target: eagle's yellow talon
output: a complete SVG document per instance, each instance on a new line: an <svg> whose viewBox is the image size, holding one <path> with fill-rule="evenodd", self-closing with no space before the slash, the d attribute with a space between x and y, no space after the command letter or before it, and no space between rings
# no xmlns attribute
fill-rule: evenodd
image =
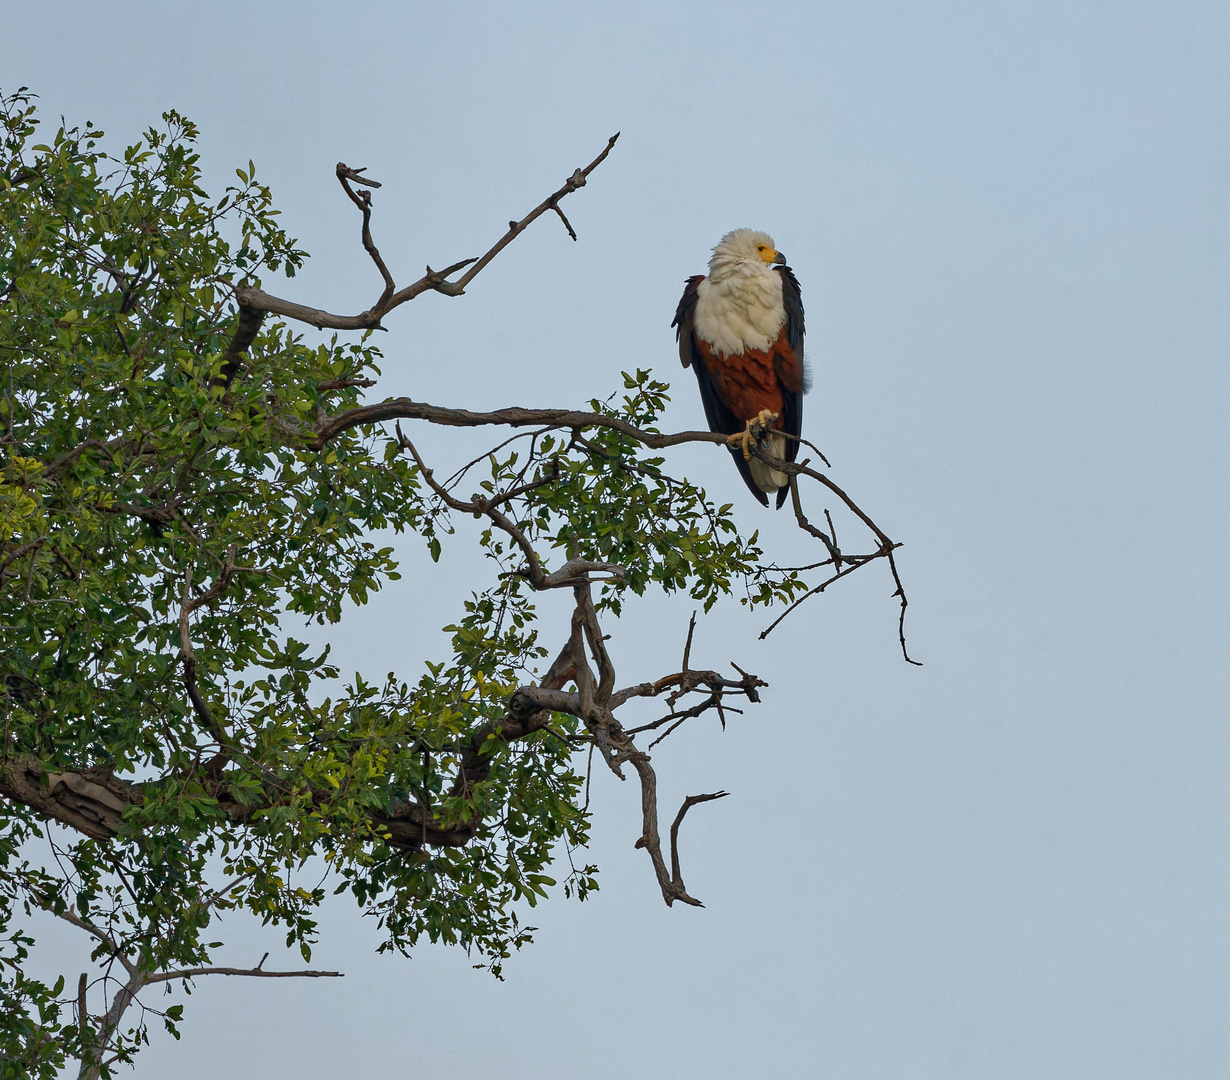
<svg viewBox="0 0 1230 1080"><path fill-rule="evenodd" d="M744 431L735 433L727 437L727 444L732 447L738 446L741 448L744 459L750 461L751 459L750 445L753 438L752 427L753 421L748 421Z"/></svg>
<svg viewBox="0 0 1230 1080"><path fill-rule="evenodd" d="M767 409L761 411L755 419L749 422L749 427L753 424L763 431L767 431L772 423L778 419L779 414L773 412Z"/></svg>
<svg viewBox="0 0 1230 1080"><path fill-rule="evenodd" d="M747 421L744 431L729 435L726 441L730 447L740 446L745 461L750 461L752 457L751 450L752 441L759 441L770 429L771 424L778 419L779 414L766 409L761 411L757 416Z"/></svg>

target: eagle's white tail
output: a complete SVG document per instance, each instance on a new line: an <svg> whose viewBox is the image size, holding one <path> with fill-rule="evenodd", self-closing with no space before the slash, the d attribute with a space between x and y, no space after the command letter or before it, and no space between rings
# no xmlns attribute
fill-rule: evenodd
<svg viewBox="0 0 1230 1080"><path fill-rule="evenodd" d="M767 493L772 493L787 485L789 481L788 474L773 468L757 458L753 457L748 462L751 474L758 487ZM780 459L784 459L786 451L786 439L782 434L774 433L760 444L765 451Z"/></svg>

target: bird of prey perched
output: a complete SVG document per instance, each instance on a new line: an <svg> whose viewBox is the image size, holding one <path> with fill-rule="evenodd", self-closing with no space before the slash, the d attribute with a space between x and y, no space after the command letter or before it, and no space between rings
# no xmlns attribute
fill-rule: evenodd
<svg viewBox="0 0 1230 1080"><path fill-rule="evenodd" d="M810 388L810 374L804 364L804 313L798 281L768 234L748 229L737 229L725 235L713 250L708 276L689 277L672 325L676 327L681 361L696 374L710 431L727 435L730 451L748 488L763 505L768 505L767 493L777 492L776 505L780 509L788 494L789 475L750 455L753 441L770 455L792 463L796 457L801 433L803 396Z"/></svg>

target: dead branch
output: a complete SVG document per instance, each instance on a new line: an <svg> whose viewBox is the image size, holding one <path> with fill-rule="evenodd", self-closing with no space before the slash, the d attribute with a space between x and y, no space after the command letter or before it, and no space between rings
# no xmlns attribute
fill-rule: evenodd
<svg viewBox="0 0 1230 1080"><path fill-rule="evenodd" d="M743 710L723 705L722 694L715 692L692 707L682 710L675 710L666 716L637 730L653 730L670 721L675 721L664 733L649 743L647 749L652 749L672 734L689 719L697 718L712 708L717 712L723 731L726 726L725 714L727 710L740 715Z"/></svg>
<svg viewBox="0 0 1230 1080"><path fill-rule="evenodd" d="M670 832L671 862L672 866L671 875L672 883L683 893L685 892L680 868L678 852L678 834L679 828L687 812L693 805L726 797L731 794L725 790L713 793L696 795L686 797L672 824ZM702 906L697 902L697 906Z"/></svg>
<svg viewBox="0 0 1230 1080"><path fill-rule="evenodd" d="M909 663L915 666L923 666L921 662L913 660L908 653L905 634L905 619L908 602L896 564L894 553L895 548L901 545L893 545L885 553L897 589L892 595L900 600L899 621L899 641L904 659Z"/></svg>
<svg viewBox="0 0 1230 1080"><path fill-rule="evenodd" d="M386 286L375 306L377 310L387 303L395 290L395 282L372 239L370 230L371 204L371 192L366 190L358 192L351 188L350 180L376 189L381 186L378 182L365 178L360 175L366 168L352 169L339 161L336 166L336 176L350 200L359 208L362 215L361 242L376 266Z"/></svg>
<svg viewBox="0 0 1230 1080"><path fill-rule="evenodd" d="M543 590L576 586L586 582L599 582L603 580L622 581L626 576L626 568L618 564L603 562L595 562L578 559L570 559L551 574L546 574L536 581L530 579L536 589ZM530 577L529 570L524 568L514 572L519 576ZM593 574L603 574L607 577L594 578Z"/></svg>
<svg viewBox="0 0 1230 1080"><path fill-rule="evenodd" d="M828 586L847 576L866 563L860 561L852 563L810 589L792 603L759 635L759 639L763 640L791 613L813 596L824 592ZM889 554L882 550L868 558L873 558Z"/></svg>
<svg viewBox="0 0 1230 1080"><path fill-rule="evenodd" d="M305 969L285 971L267 971L261 966L270 954L266 953L256 967L248 969L212 966L166 971L153 974L146 978L146 984L178 980L186 980L205 975L223 975L266 978L305 978L344 977L344 973L336 971Z"/></svg>
<svg viewBox="0 0 1230 1080"><path fill-rule="evenodd" d="M694 907L704 907L703 903L688 893L679 872L677 852L677 827L685 811L681 810L671 831L673 873L668 873L661 852L661 844L658 827L656 776L650 764L648 754L639 753L630 759L641 780L644 833L635 846L646 850L649 854L666 904L670 907L677 900ZM714 795L698 797L698 801L722 796Z"/></svg>
<svg viewBox="0 0 1230 1080"><path fill-rule="evenodd" d="M807 532L821 540L829 554L831 562L837 572L841 570L842 555L836 544L835 537L812 525L804 513L802 508L798 490L797 476L791 476L789 481L792 504L798 525ZM805 467L808 463L808 459L801 463Z"/></svg>
<svg viewBox="0 0 1230 1080"><path fill-rule="evenodd" d="M505 234L481 257L461 260L438 272L427 266L424 276L399 291L394 291L394 282L371 240L369 225L371 202L369 192L356 193L349 185L353 180L375 186L341 163L336 166L337 176L349 196L363 213L363 244L380 270L385 283L384 292L371 308L352 316L338 315L283 299L251 286L242 288L237 293L240 316L240 324L226 354L224 368L237 361L251 344L265 315L272 314L302 322L324 329L365 330L379 327L384 316L402 304L428 291L435 291L448 296L461 296L472 280L518 235L544 213L553 211L564 217L558 206L561 199L585 185L589 174L603 162L619 137L617 132L603 150L589 165L575 170L565 183L519 221L511 221ZM451 275L468 266L468 270L457 281L448 280ZM570 236L576 234L568 224Z"/></svg>
<svg viewBox="0 0 1230 1080"><path fill-rule="evenodd" d="M686 673L689 669L690 656L696 623L696 613L694 609L691 615L683 653L681 668L681 672Z"/></svg>

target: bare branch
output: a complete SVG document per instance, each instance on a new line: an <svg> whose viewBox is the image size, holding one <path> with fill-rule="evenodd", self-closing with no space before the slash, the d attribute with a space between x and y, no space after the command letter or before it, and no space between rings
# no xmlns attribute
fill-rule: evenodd
<svg viewBox="0 0 1230 1080"><path fill-rule="evenodd" d="M672 867L671 876L672 883L686 896L686 892L682 878L678 853L678 834L679 828L686 814L691 807L699 803L710 801L727 797L730 793L724 790L719 792L689 796L685 799L672 824L670 832L671 862ZM696 901L697 906L702 906Z"/></svg>
<svg viewBox="0 0 1230 1080"><path fill-rule="evenodd" d="M370 191L355 192L350 186L351 180L377 189L381 186L378 182L367 179L360 175L366 169L351 169L342 162L336 164L336 176L347 195L360 210L362 215L361 239L364 247L375 264L386 286L373 310L382 309L392 295L395 289L395 283L371 237L370 222L372 205Z"/></svg>
<svg viewBox="0 0 1230 1080"><path fill-rule="evenodd" d="M560 218L567 230L571 238L574 242L579 240L571 224L557 203L554 203L552 208Z"/></svg>
<svg viewBox="0 0 1230 1080"><path fill-rule="evenodd" d="M781 435L785 439L795 442L810 449L824 462L825 466L831 468L831 463L827 457L815 444L804 438L784 431L775 431L775 434Z"/></svg>
<svg viewBox="0 0 1230 1080"><path fill-rule="evenodd" d="M725 730L725 719L721 696L714 693L696 705L681 711L674 711L657 721L644 725L635 731L653 730L670 721L675 721L665 732L649 743L647 750L651 750L668 737L688 720L698 717L711 709L717 709L721 721L722 729ZM741 710L731 708L731 712L740 713Z"/></svg>
<svg viewBox="0 0 1230 1080"><path fill-rule="evenodd" d="M900 599L899 628L899 641L904 659L909 663L915 666L923 666L921 662L913 660L908 653L904 628L906 611L908 601L897 568L893 552L895 547L901 545L896 545L885 553L886 554L892 575L897 588L893 595Z"/></svg>
<svg viewBox="0 0 1230 1080"><path fill-rule="evenodd" d="M256 968L246 969L213 966L174 970L154 974L146 978L147 984L184 979L190 979L205 975L224 975L265 978L305 978L344 977L344 972L308 969L285 971L267 971L258 965Z"/></svg>
<svg viewBox="0 0 1230 1080"><path fill-rule="evenodd" d="M629 758L641 779L644 833L634 846L648 850L665 901L669 907L677 900L694 907L704 907L703 903L688 893L678 873L677 851L671 852L675 873L668 874L661 852L661 844L657 823L657 806L656 775L650 764L648 755L640 752ZM672 848L674 848L678 823L682 816L682 810L672 829ZM720 797L720 795L698 797L701 799Z"/></svg>
<svg viewBox="0 0 1230 1080"><path fill-rule="evenodd" d="M619 137L618 132L608 140L608 144L596 158L585 168L575 170L562 187L542 202L519 222L510 222L509 231L448 291L448 295L459 295L474 277L491 262L500 251L535 220L550 209L555 209L562 198L586 184L588 175L606 159Z"/></svg>
<svg viewBox="0 0 1230 1080"><path fill-rule="evenodd" d="M626 568L618 564L603 562L596 562L579 559L570 559L553 573L544 575L536 581L531 578L532 583L536 589L543 590L576 586L584 583L605 580L622 581L626 576ZM515 572L518 576L531 577L528 567ZM605 574L607 578L594 578L592 574Z"/></svg>
<svg viewBox="0 0 1230 1080"><path fill-rule="evenodd" d="M802 465L796 466L790 479L796 516L801 526L825 543L838 573L815 587L793 604L759 636L762 640L789 614L808 598L823 591L827 586L873 559L882 557L887 559L896 589L892 595L900 601L899 622L899 642L903 657L909 664L922 667L922 663L914 660L908 654L904 625L908 601L896 565L894 551L902 545L891 540L859 506L837 485L826 476L808 467L806 460ZM810 525L802 511L797 490L797 475L805 475L815 479L835 494L854 515L873 533L880 543L879 549L870 556L858 558L843 570L839 568L842 561L851 562L850 557L841 555L834 541L830 542L826 534ZM826 516L832 529L832 521L826 509Z"/></svg>
<svg viewBox="0 0 1230 1080"><path fill-rule="evenodd" d="M607 156L618 138L618 132L598 156L586 167L575 170L565 183L519 221L510 221L508 230L483 256L454 263L443 271L434 271L428 266L424 276L398 292L393 292L393 281L371 241L368 225L370 214L370 194L356 193L349 186L350 181L369 183L341 163L337 167L338 178L349 196L364 213L364 245L380 270L385 281L385 290L372 308L353 316L338 315L276 297L254 287L241 288L237 294L242 334L238 331L227 353L227 364L241 356L253 339L265 312L319 327L343 330L362 330L380 327L381 318L400 305L428 291L436 291L449 296L461 296L469 284L509 243L543 213L553 210L563 216L558 206L559 201L585 184L588 176ZM255 324L250 334L243 328L244 311ZM449 281L449 276L467 266L471 267L459 280ZM568 224L570 235L576 235Z"/></svg>
<svg viewBox="0 0 1230 1080"><path fill-rule="evenodd" d="M800 475L806 475L816 480L838 497L842 502L876 537L884 548L890 550L900 546L892 541L854 501L845 491L825 475L809 467L806 462L800 465L796 465L782 461L783 471ZM765 459L771 464L779 460L765 454Z"/></svg>
<svg viewBox="0 0 1230 1080"><path fill-rule="evenodd" d="M696 622L696 613L694 609L691 615L682 660L681 671L686 673L689 669L690 655Z"/></svg>
<svg viewBox="0 0 1230 1080"><path fill-rule="evenodd" d="M687 809L696 803L722 797L725 793L689 797L671 829L672 865L669 873L662 854L658 822L656 776L647 753L636 748L630 732L626 732L615 718L608 704L615 696L608 690L603 694L607 681L613 686L614 672L603 646L595 653L603 678L597 685L585 659L584 646L587 640L592 651L603 639L585 585L576 589L577 602L572 619L572 631L565 651L570 652L577 692L573 694L545 691L540 688L524 688L515 695L543 709L566 712L583 720L607 763L623 779L618 767L626 761L636 770L640 782L642 802L642 835L635 846L645 849L650 856L664 899L669 906L677 900L693 906L701 906L701 902L688 894L680 873L677 844L678 827ZM647 694L660 693L690 674L686 672L652 684L641 684ZM736 685L744 688L750 700L757 700L756 688L765 685L753 676L741 672L744 680ZM621 700L637 695L624 691ZM720 700L721 692L720 687L712 696ZM691 631L686 649L690 654Z"/></svg>
<svg viewBox="0 0 1230 1080"><path fill-rule="evenodd" d="M809 521L802 509L798 488L797 476L791 476L789 480L792 505L799 526L812 535L821 540L829 554L832 564L837 571L841 570L842 555L837 547L835 538L814 526ZM801 465L806 466L808 463L806 459Z"/></svg>
<svg viewBox="0 0 1230 1080"><path fill-rule="evenodd" d="M824 592L828 586L845 577L861 567L865 563L859 562L854 562L809 590L788 606L759 636L760 641L765 638L790 614L813 596ZM888 554L888 551L879 551L873 558Z"/></svg>
<svg viewBox="0 0 1230 1080"><path fill-rule="evenodd" d="M347 167L342 163L338 163L337 168L340 177L344 173L347 179L352 181L373 188L378 189L383 186L381 183L372 179L360 175L366 172L366 167L355 169L351 169Z"/></svg>

